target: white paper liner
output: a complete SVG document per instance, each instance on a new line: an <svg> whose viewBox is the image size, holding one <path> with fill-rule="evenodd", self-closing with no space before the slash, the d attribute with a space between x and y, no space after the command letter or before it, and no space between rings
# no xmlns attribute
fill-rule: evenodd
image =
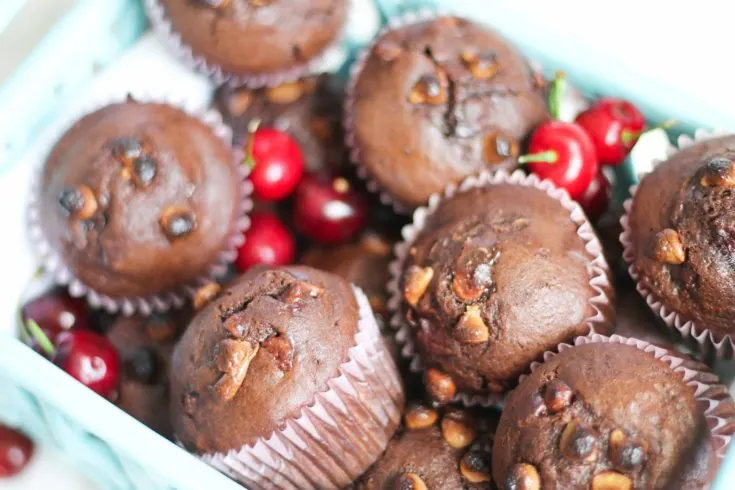
<svg viewBox="0 0 735 490"><path fill-rule="evenodd" d="M735 404L727 389L716 375L709 371L707 366L694 359L674 350L668 350L642 340L614 335L608 337L600 334L592 334L585 336L577 337L574 341L573 345L566 343L559 344L555 350L545 352L543 356L543 362L547 362L560 352L582 345L597 343L621 344L631 346L650 354L656 359L668 365L694 392L695 399L703 410L703 414L711 434L711 442L719 464L725 456L735 430ZM530 365L532 372L543 363L535 362ZM526 378L525 375L520 377L519 382Z"/></svg>
<svg viewBox="0 0 735 490"><path fill-rule="evenodd" d="M195 71L207 77L218 85L226 83L235 86L253 89L264 87L272 87L295 81L306 75L320 71L319 67L323 65L333 47L338 45L343 41L347 20L334 40L315 56L303 63L297 64L287 69L272 73L256 73L246 74L229 72L201 56L194 54L191 48L182 39L179 33L175 30L166 13L165 6L158 0L145 0L144 5L153 30L171 52L186 65ZM348 3L348 16L350 11Z"/></svg>
<svg viewBox="0 0 735 490"><path fill-rule="evenodd" d="M653 312L662 319L665 325L676 330L683 338L694 340L699 351L706 354L713 353L718 359L735 357L735 339L730 335L726 335L718 341L710 330L697 325L695 321L686 319L677 312L672 310L640 280L641 278L640 272L635 264L636 256L636 250L632 239L629 215L632 209L633 203L638 186L634 185L630 189L631 197L624 202L625 212L621 218L622 232L620 236L620 241L623 247L623 258L628 265L628 271L636 284L636 288ZM722 130L709 130L699 129L695 133L693 138L684 134L678 138L677 147L671 146L667 152L669 157L700 142L730 134L730 132ZM654 161L649 168L655 168L661 161ZM640 176L641 180L646 176Z"/></svg>
<svg viewBox="0 0 735 490"><path fill-rule="evenodd" d="M358 287L353 287L359 307L360 317L354 346L348 350L348 360L339 367L339 375L328 382L329 389L319 394L311 405L303 408L298 418L289 421L269 436L239 450L202 456L201 459L251 489L275 490L334 489L347 486L365 471L382 453L399 425L404 405L404 393L396 365L385 346L367 299Z"/></svg>
<svg viewBox="0 0 735 490"><path fill-rule="evenodd" d="M387 287L390 297L388 304L388 309L391 315L390 326L396 330L396 339L401 349L401 354L410 360L410 369L414 372L422 372L424 367L413 341L411 328L404 320L403 302L400 281L407 253L413 242L442 201L467 190L503 184L530 187L545 191L548 196L558 201L570 214L570 219L578 226L577 234L585 242L585 249L592 257L588 265L588 270L590 277L590 287L597 293L588 301L596 314L585 321L591 332L605 332L609 329L614 313L614 308L611 299L614 294L610 271L600 242L579 204L572 200L564 190L556 187L548 180L541 180L535 174L527 175L520 169L510 173L502 170L494 172L485 172L466 178L460 185L449 185L442 194L434 194L430 197L428 206L415 209L412 222L402 229L403 241L394 246L396 258L390 265L390 279ZM458 393L452 401L461 403L467 406L479 405L488 406L499 404L503 400L504 394L475 395Z"/></svg>
<svg viewBox="0 0 735 490"><path fill-rule="evenodd" d="M183 306L187 297L192 297L198 287L213 279L223 276L227 270L227 266L235 260L238 248L245 242L244 234L250 224L248 214L253 205L251 198L252 185L248 179L249 167L241 164L243 154L233 151L233 163L241 181L239 203L236 218L232 224L231 235L216 261L204 275L194 278L189 284L183 284L175 290L144 297L113 298L93 290L79 280L66 265L58 252L52 246L45 235L40 219L39 209L43 170L46 163L45 159L32 177L28 213L29 236L43 267L48 274L52 276L57 284L67 287L73 297L84 297L92 307L103 309L111 313L121 313L127 317L137 313L147 315L153 312L164 312L172 308L179 308ZM130 94L136 102L167 104L177 108L202 121L231 148L232 140L232 130L223 122L219 113L212 109L188 107L184 101L172 101L163 96L144 94ZM127 98L111 99L96 102L82 109L63 124L63 128L55 141L59 140L78 120L87 115L112 104L123 103ZM53 151L55 144L48 151Z"/></svg>

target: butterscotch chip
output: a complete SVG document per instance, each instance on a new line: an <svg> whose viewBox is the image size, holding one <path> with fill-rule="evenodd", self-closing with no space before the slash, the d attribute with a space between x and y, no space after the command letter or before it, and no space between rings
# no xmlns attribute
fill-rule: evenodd
<svg viewBox="0 0 735 490"><path fill-rule="evenodd" d="M415 405L408 408L404 416L404 421L407 428L413 430L424 429L432 426L438 421L438 414L436 410L422 405Z"/></svg>
<svg viewBox="0 0 735 490"><path fill-rule="evenodd" d="M561 435L559 445L561 451L565 458L574 461L594 461L597 457L597 452L598 440L595 434L588 428L578 420L574 419L567 424Z"/></svg>
<svg viewBox="0 0 735 490"><path fill-rule="evenodd" d="M675 265L681 264L685 261L686 257L685 251L679 235L674 229L665 229L656 234L653 254L655 259L660 262Z"/></svg>
<svg viewBox="0 0 735 490"><path fill-rule="evenodd" d="M624 431L620 429L616 429L611 432L609 440L609 457L615 468L624 471L631 471L641 467L646 462L647 456L647 444L631 437Z"/></svg>
<svg viewBox="0 0 735 490"><path fill-rule="evenodd" d="M423 268L416 266L411 266L406 273L406 278L404 286L404 297L411 306L416 306L427 289L435 271L430 267Z"/></svg>
<svg viewBox="0 0 735 490"><path fill-rule="evenodd" d="M165 209L159 221L161 227L169 240L174 240L185 236L194 231L196 227L196 221L193 212L189 209L181 207L170 207Z"/></svg>
<svg viewBox="0 0 735 490"><path fill-rule="evenodd" d="M486 135L483 148L483 157L485 161L490 164L497 164L505 162L507 159L517 157L520 150L518 142L512 138L500 132L494 132Z"/></svg>
<svg viewBox="0 0 735 490"><path fill-rule="evenodd" d="M456 395L456 385L450 376L434 368L431 368L426 371L426 386L429 396L438 403L445 404L449 402Z"/></svg>
<svg viewBox="0 0 735 490"><path fill-rule="evenodd" d="M612 471L604 471L593 478L591 486L592 490L630 490L632 487L632 480L625 475Z"/></svg>
<svg viewBox="0 0 735 490"><path fill-rule="evenodd" d="M266 94L266 98L271 102L278 104L287 104L292 103L299 99L303 94L303 87L301 81L296 81L298 82L287 83L267 89Z"/></svg>
<svg viewBox="0 0 735 490"><path fill-rule="evenodd" d="M713 158L708 161L705 167L704 174L699 183L704 187L731 187L735 186L735 163L729 158L723 156Z"/></svg>
<svg viewBox="0 0 735 490"><path fill-rule="evenodd" d="M489 333L487 325L483 321L479 305L469 305L453 331L454 337L460 342L467 344L477 344L487 342L489 338Z"/></svg>
<svg viewBox="0 0 735 490"><path fill-rule="evenodd" d="M88 187L84 185L79 185L74 187L63 189L58 198L58 202L63 214L68 217L80 220L86 220L92 217L96 212L98 208L97 200L93 191Z"/></svg>
<svg viewBox="0 0 735 490"><path fill-rule="evenodd" d="M541 480L538 471L533 465L525 463L521 463L515 465L507 476L504 483L504 490L541 490Z"/></svg>
<svg viewBox="0 0 735 490"><path fill-rule="evenodd" d="M460 471L464 478L473 483L481 483L490 481L490 455L485 451L473 450L466 453L460 461Z"/></svg>
<svg viewBox="0 0 735 490"><path fill-rule="evenodd" d="M238 89L233 92L227 102L227 106L232 117L239 117L243 115L253 101L253 95L248 89Z"/></svg>
<svg viewBox="0 0 735 490"><path fill-rule="evenodd" d="M477 435L475 430L467 420L459 420L445 415L441 423L442 435L447 443L454 448L461 449L468 447L473 443Z"/></svg>
<svg viewBox="0 0 735 490"><path fill-rule="evenodd" d="M200 310L215 298L216 298L219 293L221 289L220 285L214 282L211 282L199 288L195 293L193 299L193 305L196 310Z"/></svg>
<svg viewBox="0 0 735 490"><path fill-rule="evenodd" d="M446 88L446 75L440 71L435 75L425 75L419 78L409 93L408 98L409 102L413 104L420 104L437 105L446 103L448 99L448 94Z"/></svg>
<svg viewBox="0 0 735 490"><path fill-rule="evenodd" d="M544 395L544 401L550 413L557 413L568 407L573 400L574 394L571 388L563 380L556 379L547 385Z"/></svg>
<svg viewBox="0 0 735 490"><path fill-rule="evenodd" d="M393 490L427 490L427 486L423 481L417 474L413 473L405 473L395 478L393 485Z"/></svg>

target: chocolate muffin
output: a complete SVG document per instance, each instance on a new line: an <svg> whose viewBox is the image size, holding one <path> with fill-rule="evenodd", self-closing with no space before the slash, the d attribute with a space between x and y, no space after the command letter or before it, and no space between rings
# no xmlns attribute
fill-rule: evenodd
<svg viewBox="0 0 735 490"><path fill-rule="evenodd" d="M170 361L175 343L191 316L191 312L186 309L172 314L155 314L148 317L138 316L116 318L107 332L107 336L120 355L123 365L117 405L133 417L165 437L173 438L169 409L169 393L168 386Z"/></svg>
<svg viewBox="0 0 735 490"><path fill-rule="evenodd" d="M142 103L129 99L122 103L111 104L85 116L66 132L50 153L43 169L36 204L38 225L52 256L56 256L86 289L107 297L114 303L126 299L168 294L209 273L223 259L233 237L240 233L243 199L241 174L234 164L231 150L226 142L207 124L175 107L157 103Z"/></svg>
<svg viewBox="0 0 735 490"><path fill-rule="evenodd" d="M661 303L660 314L670 319L670 312L677 313L678 319L669 321L677 327L693 321L692 335L698 335L707 329L716 343L735 333L735 136L727 136L701 142L679 152L658 166L643 179L632 201L628 217L629 232L625 233L626 259L631 265L631 274ZM689 329L682 329L682 333L689 334Z"/></svg>
<svg viewBox="0 0 735 490"><path fill-rule="evenodd" d="M183 44L187 46L195 57L203 59L209 65L236 76L271 75L275 76L292 68L306 64L337 40L346 21L348 1L340 0L158 0L165 10L165 15Z"/></svg>
<svg viewBox="0 0 735 490"><path fill-rule="evenodd" d="M418 222L403 231L408 241L399 249L399 262L394 270L399 274L393 289L399 308L393 324L402 327L398 338L408 338L425 369L427 390L436 402L448 402L456 392L466 395L497 395L510 389L532 361L561 342L595 331L607 331L613 315L607 265L601 253L599 242L580 211L572 212L576 205L551 196L545 189L511 183L508 179L483 186L467 188L439 202L426 213L416 212Z"/></svg>
<svg viewBox="0 0 735 490"><path fill-rule="evenodd" d="M273 477L282 481L305 481L296 485L300 488L331 488L348 484L368 467L380 454L398 426L403 403L403 394L396 368L383 344L368 304L348 283L337 276L304 266L293 266L274 269L255 268L242 275L196 315L174 351L171 372L171 408L175 435L188 450L206 456L206 460L246 484L254 482L247 468L259 467L256 443L276 440L282 449L271 455L282 465ZM311 449L306 453L290 439L293 433ZM227 462L231 456L239 460L241 466L234 472ZM255 469L256 478L271 478L261 470ZM310 480L304 480L303 469L308 468ZM330 431L337 431L340 435L336 441ZM322 421L327 413L330 423Z"/></svg>
<svg viewBox="0 0 735 490"><path fill-rule="evenodd" d="M227 84L220 86L215 93L214 104L222 114L225 122L233 129L233 144L237 147L241 147L248 141L250 126L257 120L261 127L272 127L288 133L298 141L304 156L307 169L314 172L323 169L336 169L346 161L346 154L341 120L342 92L335 77L330 75L320 75L305 78L293 83L286 83L276 87L251 90L245 87L234 88Z"/></svg>
<svg viewBox="0 0 735 490"><path fill-rule="evenodd" d="M669 363L638 347L619 343L600 342L568 348L535 369L509 396L498 427L492 453L493 478L504 489L624 490L641 489L705 489L712 480L719 463L703 409L710 404L695 398L695 387L698 394L726 392L723 386L707 390L699 382L711 383L716 377L699 372L697 382L690 386L682 378L693 379L695 371L676 372ZM702 365L694 363L689 369L701 369ZM732 415L732 406L725 413Z"/></svg>
<svg viewBox="0 0 735 490"><path fill-rule="evenodd" d="M504 39L496 33L464 19L448 16L399 27L381 35L372 47L359 70L353 77L347 111L347 128L356 151L353 156L373 180L396 202L408 209L425 204L432 193L440 192L447 185L482 170L509 169L516 167L521 144L533 128L548 117L543 87L524 58Z"/></svg>
<svg viewBox="0 0 735 490"><path fill-rule="evenodd" d="M404 414L404 423L382 456L360 479L355 485L355 490L409 489L476 490L493 488L490 473L492 439L499 415L492 411L485 414L454 408L439 411L420 404L412 404Z"/></svg>

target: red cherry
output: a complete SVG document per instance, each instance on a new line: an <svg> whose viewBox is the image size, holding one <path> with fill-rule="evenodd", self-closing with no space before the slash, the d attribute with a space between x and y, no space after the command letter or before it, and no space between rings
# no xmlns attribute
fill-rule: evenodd
<svg viewBox="0 0 735 490"><path fill-rule="evenodd" d="M257 130L251 137L249 146L250 162L253 167L250 178L253 184L255 197L267 201L279 201L290 195L294 191L302 177L304 169L304 158L299 144L289 135L276 129L264 128Z"/></svg>
<svg viewBox="0 0 735 490"><path fill-rule="evenodd" d="M56 344L57 336L62 332L72 329L88 329L90 325L89 314L85 302L79 298L73 298L65 291L56 289L46 293L32 300L23 306L21 312L24 322L34 320L52 344ZM28 342L32 348L40 353L44 353L36 338L30 335Z"/></svg>
<svg viewBox="0 0 735 490"><path fill-rule="evenodd" d="M246 232L244 244L239 248L236 263L240 271L245 271L258 264L279 265L285 265L294 262L296 250L295 240L290 230L276 215L262 211L251 214L251 226Z"/></svg>
<svg viewBox="0 0 735 490"><path fill-rule="evenodd" d="M528 163L529 169L543 179L548 179L557 186L566 189L572 199L577 200L583 196L587 188L597 174L599 166L593 143L589 137L581 127L575 124L556 120L549 120L540 124L532 134L529 146L529 155L525 155L519 158L520 163Z"/></svg>
<svg viewBox="0 0 735 490"><path fill-rule="evenodd" d="M336 177L326 174L307 174L297 189L294 200L293 219L296 228L307 237L317 242L325 244L335 244L348 241L362 230L366 225L369 207L367 200L363 194L354 189L347 179L343 177Z"/></svg>
<svg viewBox="0 0 735 490"><path fill-rule="evenodd" d="M16 430L0 424L0 478L7 478L12 477L20 473L27 465L31 459L34 452L34 444L28 437Z"/></svg>
<svg viewBox="0 0 735 490"><path fill-rule="evenodd" d="M53 362L63 370L86 386L107 399L112 400L116 398L120 374L120 358L114 347L107 338L89 330L75 330L61 333L58 337L58 343Z"/></svg>
<svg viewBox="0 0 735 490"><path fill-rule="evenodd" d="M596 176L590 184L585 192L578 202L583 208L589 219L594 222L608 209L611 197L611 191L609 182L603 172L599 171Z"/></svg>
<svg viewBox="0 0 735 490"><path fill-rule="evenodd" d="M644 130L646 122L644 116L639 109L629 102L621 99L613 98L602 98L590 108L579 115L576 121L589 135L595 146L599 162L603 165L617 165L622 163Z"/></svg>

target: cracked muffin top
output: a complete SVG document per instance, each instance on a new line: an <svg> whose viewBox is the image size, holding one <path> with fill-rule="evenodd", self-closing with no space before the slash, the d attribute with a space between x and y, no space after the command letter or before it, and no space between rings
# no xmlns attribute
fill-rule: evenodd
<svg viewBox="0 0 735 490"><path fill-rule="evenodd" d="M701 489L707 488L718 465L705 417L695 398L694 390L668 364L633 346L608 343L594 343L566 349L536 369L509 395L497 430L492 453L492 474L501 489L522 489L577 490Z"/></svg>
<svg viewBox="0 0 735 490"><path fill-rule="evenodd" d="M292 266L278 269L255 268L241 276L195 316L174 352L171 369L171 407L174 432L186 448L197 453L224 452L254 443L258 438L268 436L288 419L297 417L303 407L312 403L316 394L328 389L327 381L339 375L338 367L348 359L348 350L355 345L359 313L354 293L349 283L334 275L303 266Z"/></svg>
<svg viewBox="0 0 735 490"><path fill-rule="evenodd" d="M190 47L194 55L198 55L227 72L240 75L271 74L275 75L292 67L304 64L321 53L337 39L346 20L348 0L160 0L170 21L184 43Z"/></svg>
<svg viewBox="0 0 735 490"><path fill-rule="evenodd" d="M701 142L677 153L657 167L643 179L634 197L630 215L630 240L633 246L633 264L640 274L640 281L664 304L666 312L675 311L686 321L694 321L698 332L708 328L716 340L735 333L735 135L730 135Z"/></svg>
<svg viewBox="0 0 735 490"><path fill-rule="evenodd" d="M427 368L426 381L428 393L436 402L446 402L455 391L473 394L503 393L512 387L531 362L559 343L589 333L596 311L590 301L598 294L590 283L593 272L592 255L585 249L585 241L577 232L578 226L570 217L570 212L543 190L511 184L497 184L467 190L441 202L412 242L407 252L399 280L402 297L400 308L401 320L407 324L422 361Z"/></svg>
<svg viewBox="0 0 735 490"><path fill-rule="evenodd" d="M429 21L405 26L384 34L373 47L354 83L353 113L355 144L361 151L361 162L383 189L404 206L412 208L426 203L430 194L441 191L446 185L482 170L514 168L521 144L535 126L548 117L543 79L535 75L526 60L499 35L461 18L445 16Z"/></svg>

